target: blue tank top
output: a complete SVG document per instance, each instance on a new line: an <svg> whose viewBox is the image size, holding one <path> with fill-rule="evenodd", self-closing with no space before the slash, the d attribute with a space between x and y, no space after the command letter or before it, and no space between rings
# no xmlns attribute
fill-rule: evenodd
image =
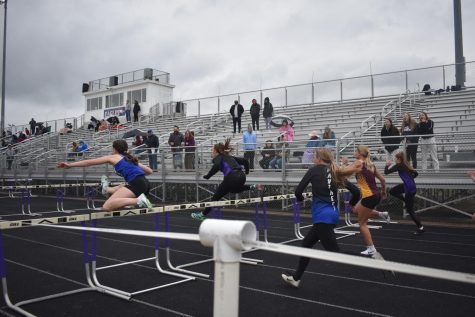
<svg viewBox="0 0 475 317"><path fill-rule="evenodd" d="M118 175L122 176L125 180L125 181L129 183L134 180L137 176L145 175L145 173L138 165L132 164L134 163L127 161L123 156L122 159L114 165L114 169Z"/></svg>

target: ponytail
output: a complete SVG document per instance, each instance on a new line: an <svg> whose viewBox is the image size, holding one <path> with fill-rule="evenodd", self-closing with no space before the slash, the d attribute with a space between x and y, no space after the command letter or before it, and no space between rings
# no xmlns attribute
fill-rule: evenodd
<svg viewBox="0 0 475 317"><path fill-rule="evenodd" d="M126 141L124 140L115 140L112 145L112 147L119 153L117 154L123 155L126 160L127 161L133 163L134 165L138 165L138 159L130 154L129 152L128 154L128 145Z"/></svg>

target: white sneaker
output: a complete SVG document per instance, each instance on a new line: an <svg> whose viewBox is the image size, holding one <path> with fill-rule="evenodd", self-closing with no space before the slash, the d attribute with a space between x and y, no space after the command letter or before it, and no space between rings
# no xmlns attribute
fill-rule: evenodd
<svg viewBox="0 0 475 317"><path fill-rule="evenodd" d="M288 284L293 287L298 288L300 283L300 280L295 280L292 275L282 274L281 275L283 280Z"/></svg>
<svg viewBox="0 0 475 317"><path fill-rule="evenodd" d="M360 253L360 254L368 256L369 255L374 255L376 253L376 249L367 248L367 249L361 252Z"/></svg>
<svg viewBox="0 0 475 317"><path fill-rule="evenodd" d="M102 175L104 176L101 176L102 193L105 196L109 195L108 194L107 190L110 184L110 183L107 176L106 175Z"/></svg>
<svg viewBox="0 0 475 317"><path fill-rule="evenodd" d="M379 217L386 221L386 223L388 223L389 224L391 220L390 217L389 213L386 210L385 212L381 212L379 213Z"/></svg>
<svg viewBox="0 0 475 317"><path fill-rule="evenodd" d="M145 195L146 194L141 194L137 199L137 203L139 207L147 207L148 209L152 209L153 207L152 203L149 200Z"/></svg>

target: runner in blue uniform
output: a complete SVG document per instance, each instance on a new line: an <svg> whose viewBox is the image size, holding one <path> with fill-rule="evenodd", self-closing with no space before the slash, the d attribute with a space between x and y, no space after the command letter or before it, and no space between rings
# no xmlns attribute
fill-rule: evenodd
<svg viewBox="0 0 475 317"><path fill-rule="evenodd" d="M153 171L148 167L138 162L137 158L128 153L128 146L126 140L115 140L112 145L112 154L93 159L79 161L71 163L63 162L58 163L57 168L86 167L103 164L112 164L116 173L123 177L128 184L125 184L113 187L109 186L109 182L106 176L102 176L101 182L103 195L111 195L106 201L103 206L103 210L110 211L117 210L127 206L136 205L143 207L152 208L152 205L145 195L149 192L150 187L149 183L145 175L150 175Z"/></svg>

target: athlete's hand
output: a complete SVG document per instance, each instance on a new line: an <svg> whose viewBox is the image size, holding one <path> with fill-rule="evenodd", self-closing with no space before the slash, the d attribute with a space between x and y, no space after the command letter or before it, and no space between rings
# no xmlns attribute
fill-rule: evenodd
<svg viewBox="0 0 475 317"><path fill-rule="evenodd" d="M57 168L62 168L67 169L71 168L71 165L68 163L64 162L60 162L57 164Z"/></svg>
<svg viewBox="0 0 475 317"><path fill-rule="evenodd" d="M340 160L342 165L348 165L349 162L347 157L346 156L342 156Z"/></svg>
<svg viewBox="0 0 475 317"><path fill-rule="evenodd" d="M392 163L392 161L391 160L387 160L386 162L386 166L390 166Z"/></svg>

